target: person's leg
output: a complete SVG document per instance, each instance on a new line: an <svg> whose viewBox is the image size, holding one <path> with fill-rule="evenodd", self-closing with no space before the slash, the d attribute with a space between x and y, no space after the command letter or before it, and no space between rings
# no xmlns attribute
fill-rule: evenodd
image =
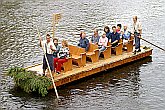
<svg viewBox="0 0 165 110"><path fill-rule="evenodd" d="M107 48L104 46L103 46L99 49L99 57L101 53L102 52Z"/></svg>
<svg viewBox="0 0 165 110"><path fill-rule="evenodd" d="M140 37L139 39L140 34L138 34L137 39L137 43L138 51L140 52L141 51L140 48Z"/></svg>
<svg viewBox="0 0 165 110"><path fill-rule="evenodd" d="M58 60L56 72L61 72L61 68L63 63L68 61L66 60L68 59L63 58L65 59L60 59Z"/></svg>
<svg viewBox="0 0 165 110"><path fill-rule="evenodd" d="M57 65L59 58L54 58L54 67L57 71Z"/></svg>
<svg viewBox="0 0 165 110"><path fill-rule="evenodd" d="M52 71L54 71L54 64L53 55L51 55L53 54L49 55L48 60L51 72Z"/></svg>
<svg viewBox="0 0 165 110"><path fill-rule="evenodd" d="M138 47L138 41L137 34L135 34L135 51L137 51Z"/></svg>
<svg viewBox="0 0 165 110"><path fill-rule="evenodd" d="M43 60L43 75L45 75L45 72L47 68L47 63L44 55Z"/></svg>

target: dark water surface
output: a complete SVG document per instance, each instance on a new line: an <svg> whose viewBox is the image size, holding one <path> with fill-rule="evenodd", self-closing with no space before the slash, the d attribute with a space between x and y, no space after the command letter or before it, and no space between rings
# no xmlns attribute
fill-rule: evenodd
<svg viewBox="0 0 165 110"><path fill-rule="evenodd" d="M42 35L51 31L52 13L62 13L62 18L58 25L56 35L60 40L65 39L69 40L70 43L75 44L78 37L70 35L70 33L78 33L83 30L90 36L93 28L98 27L96 28L102 29L106 24L110 26L125 22L131 24L132 20L132 16L137 15L139 16L143 26L143 37L165 49L165 0L85 0L12 0L1 0L0 3L0 65L1 84L0 89L1 90L0 97L1 104L0 109L15 110L19 109L22 110L63 110L67 109L72 110L165 110L165 53L162 51L144 42L141 43L144 45L150 46L154 49L152 57L147 58L131 64L122 66L113 70L103 72L98 75L85 79L79 82L59 89L60 100L58 103L53 90L49 92L48 96L42 97L27 94L17 88L14 88L13 80L5 75L7 68L14 66L19 66L23 67L42 62L42 51L38 45L38 40L36 26L37 25L41 31Z"/></svg>

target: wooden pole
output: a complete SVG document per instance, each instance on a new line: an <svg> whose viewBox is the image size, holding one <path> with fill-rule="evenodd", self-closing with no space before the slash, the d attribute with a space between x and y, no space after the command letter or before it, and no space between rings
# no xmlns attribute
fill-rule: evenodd
<svg viewBox="0 0 165 110"><path fill-rule="evenodd" d="M141 38L141 39L150 44L164 51L165 51L165 49L162 48L150 42L143 38Z"/></svg>
<svg viewBox="0 0 165 110"><path fill-rule="evenodd" d="M46 62L48 66L49 71L53 84L54 89L56 94L56 97L59 99L58 93L56 87L53 77L49 64L46 54L42 45L41 44L42 50L43 50L46 61ZM38 34L40 39L41 39L40 32L38 28L37 26L37 28Z"/></svg>
<svg viewBox="0 0 165 110"><path fill-rule="evenodd" d="M53 39L55 36L55 18L53 13L53 18L52 23L53 27L52 32L53 30Z"/></svg>
<svg viewBox="0 0 165 110"><path fill-rule="evenodd" d="M141 39L146 42L164 51L165 51L165 49L162 48L152 43L145 39L141 37L140 39ZM133 36L134 34L130 32Z"/></svg>

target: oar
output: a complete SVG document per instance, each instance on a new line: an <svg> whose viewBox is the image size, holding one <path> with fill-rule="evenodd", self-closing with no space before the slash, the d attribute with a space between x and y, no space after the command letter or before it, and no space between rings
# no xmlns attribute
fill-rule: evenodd
<svg viewBox="0 0 165 110"><path fill-rule="evenodd" d="M49 64L46 54L42 45L41 44L42 50L43 50L46 61L47 65L48 65L49 73L50 73L53 84L53 85L55 92L57 98L59 99L58 93L56 88L54 80L52 74ZM37 26L37 28L39 39L41 39L40 32L38 28Z"/></svg>
<svg viewBox="0 0 165 110"><path fill-rule="evenodd" d="M143 38L139 38L150 44L164 51L165 51L165 49L162 48L154 44Z"/></svg>

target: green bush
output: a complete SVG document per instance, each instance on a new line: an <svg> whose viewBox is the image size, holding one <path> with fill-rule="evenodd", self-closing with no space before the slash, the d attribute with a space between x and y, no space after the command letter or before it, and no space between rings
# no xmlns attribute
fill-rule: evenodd
<svg viewBox="0 0 165 110"><path fill-rule="evenodd" d="M47 95L48 91L47 92L48 88L52 85L52 83L51 79L47 78L48 77L37 76L34 72L25 70L24 68L15 67L10 69L9 68L7 75L12 77L13 78L16 85L17 86L24 90L24 91L28 93L33 92L37 92L43 96Z"/></svg>

